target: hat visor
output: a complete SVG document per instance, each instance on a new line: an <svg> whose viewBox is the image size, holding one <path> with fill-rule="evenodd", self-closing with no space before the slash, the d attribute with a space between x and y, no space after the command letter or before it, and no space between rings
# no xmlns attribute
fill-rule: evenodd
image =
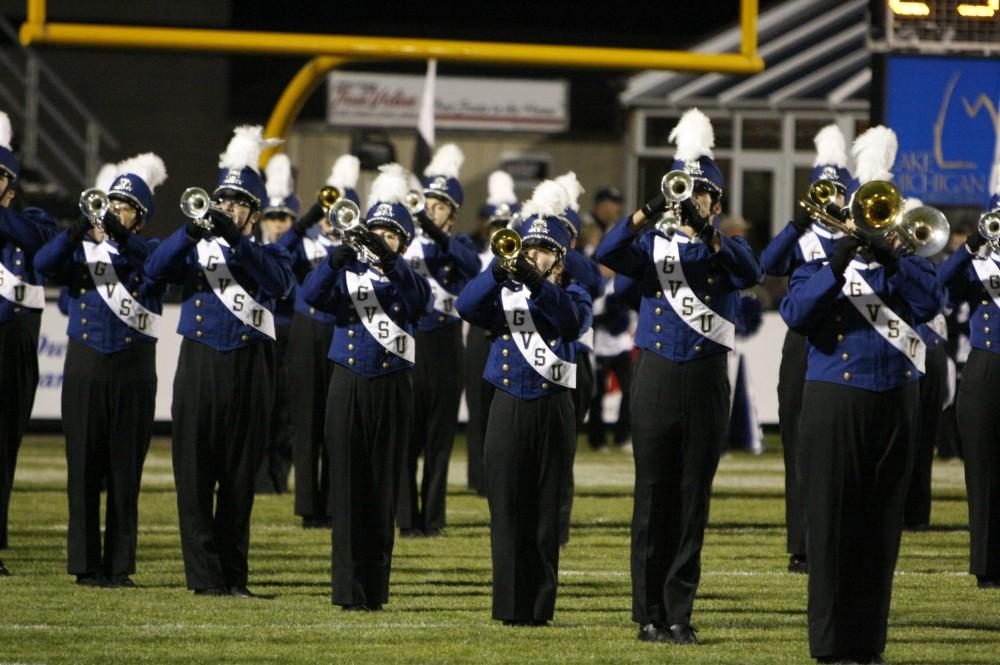
<svg viewBox="0 0 1000 665"><path fill-rule="evenodd" d="M252 194L249 190L231 185L225 185L215 189L213 193L213 198L217 198L229 196L244 200L256 209L260 206L260 199Z"/></svg>
<svg viewBox="0 0 1000 665"><path fill-rule="evenodd" d="M565 254L566 250L563 246L554 239L549 236L535 235L529 235L522 238L522 247L539 246L550 250L561 256Z"/></svg>
<svg viewBox="0 0 1000 665"><path fill-rule="evenodd" d="M429 197L441 200L451 205L456 210L460 208L459 204L447 193L436 189L424 189L423 191L425 198Z"/></svg>
<svg viewBox="0 0 1000 665"><path fill-rule="evenodd" d="M403 238L405 242L409 242L412 238L410 233L405 230L402 225L396 221L389 218L376 217L371 219L366 220L365 224L369 229L379 227L387 228L397 233Z"/></svg>
<svg viewBox="0 0 1000 665"><path fill-rule="evenodd" d="M113 191L108 194L108 198L113 200L117 199L129 204L145 216L147 215L148 211L144 205L134 195L118 191Z"/></svg>

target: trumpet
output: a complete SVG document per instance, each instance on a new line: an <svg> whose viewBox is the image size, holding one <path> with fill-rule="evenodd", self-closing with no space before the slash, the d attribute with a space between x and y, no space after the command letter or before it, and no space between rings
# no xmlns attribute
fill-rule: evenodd
<svg viewBox="0 0 1000 665"><path fill-rule="evenodd" d="M94 229L104 234L105 232L103 220L110 208L110 201L108 195L100 189L96 188L90 188L81 193L79 200L79 207L81 211L90 221Z"/></svg>
<svg viewBox="0 0 1000 665"><path fill-rule="evenodd" d="M994 251L1000 250L1000 211L995 210L983 214L979 219L978 226L979 233L984 237L991 246Z"/></svg>
<svg viewBox="0 0 1000 665"><path fill-rule="evenodd" d="M324 211L328 211L341 197L341 192L336 187L330 186L325 186L317 193L317 201Z"/></svg>
<svg viewBox="0 0 1000 665"><path fill-rule="evenodd" d="M410 214L415 217L424 211L426 203L425 195L419 190L415 189L409 191L406 196L404 203Z"/></svg>
<svg viewBox="0 0 1000 665"><path fill-rule="evenodd" d="M894 223L894 228L898 235L905 250L910 253L923 257L929 257L941 251L947 243L950 235L950 226L947 219L941 211L930 206L919 206L903 213ZM998 216L998 233L1000 233L1000 216Z"/></svg>
<svg viewBox="0 0 1000 665"><path fill-rule="evenodd" d="M654 224L655 229L669 238L670 236L674 235L682 224L680 215L673 205L668 205L664 212Z"/></svg>
<svg viewBox="0 0 1000 665"><path fill-rule="evenodd" d="M194 222L194 224L210 232L213 230L213 225L208 213L211 208L211 199L206 190L198 187L189 187L182 194L180 200L180 208L183 214Z"/></svg>
<svg viewBox="0 0 1000 665"><path fill-rule="evenodd" d="M502 228L493 233L490 239L490 248L493 255L497 257L498 264L505 270L509 272L513 271L514 267L514 263L521 250L522 243L520 234L516 231L510 228Z"/></svg>
<svg viewBox="0 0 1000 665"><path fill-rule="evenodd" d="M342 237L344 244L350 247L357 253L360 260L370 264L375 262L375 257L363 243L361 236L364 226L359 206L348 198L340 198L332 204L327 212L327 219L331 227Z"/></svg>
<svg viewBox="0 0 1000 665"><path fill-rule="evenodd" d="M808 195L810 200L814 203L820 206L825 207L834 202L838 192L836 185L831 180L821 179L815 182L810 186Z"/></svg>
<svg viewBox="0 0 1000 665"><path fill-rule="evenodd" d="M691 197L693 190L693 179L689 174L681 170L673 170L664 175L661 181L661 193L668 202L678 203Z"/></svg>

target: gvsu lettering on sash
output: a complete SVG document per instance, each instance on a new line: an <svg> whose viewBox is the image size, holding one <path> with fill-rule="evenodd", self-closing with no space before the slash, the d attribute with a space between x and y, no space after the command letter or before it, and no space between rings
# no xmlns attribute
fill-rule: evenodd
<svg viewBox="0 0 1000 665"><path fill-rule="evenodd" d="M255 300L232 275L224 256L219 239L200 241L197 246L198 259L215 294L227 309L242 322L273 339L276 339L273 313Z"/></svg>
<svg viewBox="0 0 1000 665"><path fill-rule="evenodd" d="M1000 267L998 267L994 259L990 256L985 258L973 258L972 264L977 274L989 296L996 305L1000 308Z"/></svg>
<svg viewBox="0 0 1000 665"><path fill-rule="evenodd" d="M572 390L576 387L576 364L560 358L548 345L537 330L530 312L526 289L513 291L505 287L500 294L506 319L516 345L519 351L530 366L545 379Z"/></svg>
<svg viewBox="0 0 1000 665"><path fill-rule="evenodd" d="M45 303L44 288L38 285L33 285L23 281L0 262L0 296L10 301L29 308L40 309L44 308Z"/></svg>
<svg viewBox="0 0 1000 665"><path fill-rule="evenodd" d="M426 265L424 247L424 243L418 239L409 246L404 256L416 272L424 277L430 284L434 300L433 309L440 313L453 318L460 318L454 307L455 296L444 289L432 274Z"/></svg>
<svg viewBox="0 0 1000 665"><path fill-rule="evenodd" d="M111 255L113 249L106 241L99 244L84 240L83 247L87 266L98 293L108 308L127 326L149 337L158 338L162 316L151 311L131 296L126 287L121 284L113 265Z"/></svg>
<svg viewBox="0 0 1000 665"><path fill-rule="evenodd" d="M360 274L347 270L345 274L349 294L365 328L383 348L397 356L413 363L415 358L415 339L391 319L379 302L369 273Z"/></svg>
<svg viewBox="0 0 1000 665"><path fill-rule="evenodd" d="M841 290L849 301L882 338L906 357L921 374L925 372L926 345L916 331L906 321L887 306L853 265L849 265L845 271L845 283Z"/></svg>

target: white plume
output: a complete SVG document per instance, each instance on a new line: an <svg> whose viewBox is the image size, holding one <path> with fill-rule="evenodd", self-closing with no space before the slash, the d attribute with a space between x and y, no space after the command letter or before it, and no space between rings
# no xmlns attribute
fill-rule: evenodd
<svg viewBox="0 0 1000 665"><path fill-rule="evenodd" d="M708 117L696 107L685 112L670 133L668 139L676 145L675 159L686 162L696 160L703 156L714 158L712 150L715 141L713 128Z"/></svg>
<svg viewBox="0 0 1000 665"><path fill-rule="evenodd" d="M447 143L437 150L432 159L424 171L424 176L444 176L454 178L458 178L459 172L464 162L465 158L464 154L460 148L454 143Z"/></svg>
<svg viewBox="0 0 1000 665"><path fill-rule="evenodd" d="M914 197L907 197L904 201L902 212L906 212L924 206L923 202L919 199Z"/></svg>
<svg viewBox="0 0 1000 665"><path fill-rule="evenodd" d="M328 186L336 187L338 190L343 191L347 189L356 189L360 174L360 161L357 156L346 154L339 157L335 162L332 168L331 173L326 182Z"/></svg>
<svg viewBox="0 0 1000 665"><path fill-rule="evenodd" d="M487 204L497 206L495 205L505 204L509 205L516 204L518 200L514 190L514 183L513 179L507 172L500 170L496 170L489 175L487 185L488 189Z"/></svg>
<svg viewBox="0 0 1000 665"><path fill-rule="evenodd" d="M533 215L542 216L552 216L561 215L569 205L570 201L568 193L564 187L554 180L545 180L536 186L529 201L524 204L521 214L523 219Z"/></svg>
<svg viewBox="0 0 1000 665"><path fill-rule="evenodd" d="M220 155L219 167L226 169L241 169L248 166L259 173L259 159L262 148L280 145L284 141L280 139L264 139L262 134L263 128L259 125L243 125L235 128L234 133L224 153Z"/></svg>
<svg viewBox="0 0 1000 665"><path fill-rule="evenodd" d="M284 199L293 193L294 185L291 162L288 156L282 152L273 156L268 162L265 169L266 180L265 185L268 197Z"/></svg>
<svg viewBox="0 0 1000 665"><path fill-rule="evenodd" d="M991 178L991 184L990 195L1000 195L1000 160L993 167Z"/></svg>
<svg viewBox="0 0 1000 665"><path fill-rule="evenodd" d="M555 181L566 189L569 199L569 207L578 212L580 208L579 199L582 194L586 192L573 170L555 178Z"/></svg>
<svg viewBox="0 0 1000 665"><path fill-rule="evenodd" d="M7 150L11 150L11 145L13 133L11 122L9 116L4 112L0 111L0 147L6 148Z"/></svg>
<svg viewBox="0 0 1000 665"><path fill-rule="evenodd" d="M119 168L117 164L111 163L105 163L100 169L95 181L94 187L104 192L108 192L113 184L115 179L119 173Z"/></svg>
<svg viewBox="0 0 1000 665"><path fill-rule="evenodd" d="M140 177L152 191L167 179L167 171L163 161L156 153L148 152L137 155L118 164L118 174L131 173Z"/></svg>
<svg viewBox="0 0 1000 665"><path fill-rule="evenodd" d="M407 170L407 178L409 189L422 192L424 188L422 183L420 179L411 171Z"/></svg>
<svg viewBox="0 0 1000 665"><path fill-rule="evenodd" d="M380 174L372 182L369 194L369 207L378 203L404 203L409 189L407 169L397 163L389 163L379 167Z"/></svg>
<svg viewBox="0 0 1000 665"><path fill-rule="evenodd" d="M861 184L877 180L891 180L893 176L891 169L895 160L898 144L896 134L890 129L881 125L870 128L856 138L852 147L852 154L856 161L855 174Z"/></svg>
<svg viewBox="0 0 1000 665"><path fill-rule="evenodd" d="M842 168L846 167L847 163L846 143L843 133L837 124L830 124L823 127L815 136L814 143L816 150L816 155L813 166L819 166L832 164Z"/></svg>

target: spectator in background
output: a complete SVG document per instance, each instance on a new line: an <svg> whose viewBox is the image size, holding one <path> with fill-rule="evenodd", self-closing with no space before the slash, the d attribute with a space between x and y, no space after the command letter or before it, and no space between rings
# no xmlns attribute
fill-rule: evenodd
<svg viewBox="0 0 1000 665"><path fill-rule="evenodd" d="M622 218L624 201L621 191L613 186L605 186L597 191L594 198L594 206L592 212L586 216L585 223L592 222L599 228L602 234Z"/></svg>
<svg viewBox="0 0 1000 665"><path fill-rule="evenodd" d="M627 287L638 283L624 276L614 277L614 272L604 266L600 266L607 282L603 295L594 302L594 320L595 338L594 349L597 365L595 377L595 392L590 410L588 426L588 438L591 449L604 452L608 450L606 439L606 424L603 418L603 399L609 388L612 372L616 378L621 396L617 420L612 424L613 442L616 449L631 453L631 427L629 394L632 375L632 352L634 345L633 331L636 319L629 303L629 294L624 292Z"/></svg>

